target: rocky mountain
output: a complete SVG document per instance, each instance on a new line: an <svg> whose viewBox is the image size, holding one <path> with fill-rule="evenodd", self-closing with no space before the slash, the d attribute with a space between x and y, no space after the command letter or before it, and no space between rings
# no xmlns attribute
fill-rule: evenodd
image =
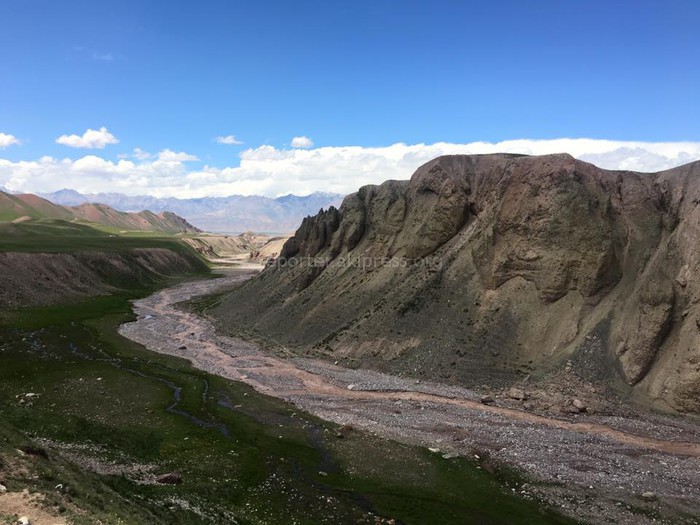
<svg viewBox="0 0 700 525"><path fill-rule="evenodd" d="M339 205L342 199L342 195L318 192L307 196L288 195L273 199L267 197L234 195L227 197L212 197L185 199L169 198L158 198L150 196L129 196L117 193L105 193L84 195L73 190L66 189L41 196L60 205L74 206L90 202L101 202L121 211L128 212L147 209L156 212L168 210L183 217L188 221L206 231L225 233L239 233L245 231L271 232L282 233L293 231L305 216L316 212L320 209Z"/></svg>
<svg viewBox="0 0 700 525"><path fill-rule="evenodd" d="M214 312L223 327L235 332L238 326L253 325L256 332L292 350L308 350L352 364L468 385L507 385L527 375L531 380L557 374L615 388L617 392L664 409L700 414L700 161L655 174L603 170L564 154L537 157L502 155L440 157L420 167L409 181L389 181L379 186L365 186L345 199L339 209L333 207L305 220L284 247L278 262L230 294Z"/></svg>
<svg viewBox="0 0 700 525"><path fill-rule="evenodd" d="M141 231L154 231L170 233L194 233L200 231L185 220L172 212L164 211L157 214L149 211L143 211L135 213L119 212L106 205L86 203L70 207L58 205L33 194L25 194L13 195L0 191L0 221L19 221L35 219L59 219L69 221L79 221L93 223L116 228L120 230Z"/></svg>

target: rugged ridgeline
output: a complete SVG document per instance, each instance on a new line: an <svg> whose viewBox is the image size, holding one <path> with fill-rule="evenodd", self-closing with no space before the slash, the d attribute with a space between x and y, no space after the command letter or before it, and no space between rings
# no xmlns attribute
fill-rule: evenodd
<svg viewBox="0 0 700 525"><path fill-rule="evenodd" d="M114 228L119 230L140 231L151 231L167 233L195 233L201 231L177 215L168 211L157 213L145 211L131 213L121 212L103 204L86 203L71 207L58 205L33 194L25 194L13 195L0 191L0 222L45 219L86 222Z"/></svg>
<svg viewBox="0 0 700 525"><path fill-rule="evenodd" d="M251 230L259 232L286 232L293 231L304 217L320 208L326 208L332 205L338 205L342 200L343 195L318 192L306 196L286 195L275 199L259 196L232 195L225 197L210 197L183 199L173 198L157 198L150 196L129 196L117 193L104 193L84 195L72 190L65 190L40 195L52 202L66 206L75 206L90 202L101 202L121 211L130 211L148 209L157 212L167 210L175 213L208 232L230 233Z"/></svg>
<svg viewBox="0 0 700 525"><path fill-rule="evenodd" d="M607 384L663 407L700 413L700 162L655 174L607 171L565 155L541 156L490 155L441 157L420 167L409 181L364 187L346 198L339 210L333 208L306 219L282 251L289 264L272 266L228 297L216 311L224 326L254 325L258 332L290 348L314 348L332 357L396 372L406 372L469 385L506 384L528 372L536 376L565 369L597 384Z"/></svg>

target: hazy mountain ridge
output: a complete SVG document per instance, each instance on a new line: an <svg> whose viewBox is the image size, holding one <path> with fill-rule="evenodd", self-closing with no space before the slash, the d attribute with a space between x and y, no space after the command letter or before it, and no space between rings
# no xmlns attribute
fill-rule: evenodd
<svg viewBox="0 0 700 525"><path fill-rule="evenodd" d="M150 210L154 212L169 211L175 213L201 229L212 232L233 233L249 231L285 233L296 229L305 216L317 213L319 209L339 205L342 200L342 195L330 193L317 192L306 196L286 195L275 199L259 196L248 196L234 195L226 197L209 197L185 199L173 198L158 198L150 196L129 196L117 193L82 194L73 190L66 189L40 195L50 201L61 205L74 206L90 202L100 202L121 211Z"/></svg>
<svg viewBox="0 0 700 525"><path fill-rule="evenodd" d="M512 155L443 156L419 168L409 181L389 181L379 186L366 186L346 198L341 206L307 218L280 254L295 264L275 265L232 293L216 311L223 326L250 325L289 348L313 348L333 359L349 359L359 365L432 377L468 385L511 383L526 374L570 373L598 385L617 385L617 390L666 408L700 414L700 249L700 161L655 174L603 170L565 154L533 157ZM386 264L389 258L401 264Z"/></svg>
<svg viewBox="0 0 700 525"><path fill-rule="evenodd" d="M14 195L0 191L0 221L13 221L35 219L56 219L68 221L83 221L125 230L152 231L171 233L196 233L200 231L181 217L169 211L154 213L150 211L130 212L121 212L103 204L84 203L74 206L65 206L57 204L33 194L18 194Z"/></svg>

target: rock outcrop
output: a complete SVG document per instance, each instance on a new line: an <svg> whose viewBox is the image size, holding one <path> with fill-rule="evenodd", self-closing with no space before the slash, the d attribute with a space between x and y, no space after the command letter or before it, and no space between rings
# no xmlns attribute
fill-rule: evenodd
<svg viewBox="0 0 700 525"><path fill-rule="evenodd" d="M426 376L468 385L507 383L522 374L544 374L565 368L590 381L604 382L663 408L700 414L700 162L653 174L603 170L567 155L532 156L498 155L441 157L424 165L407 181L364 187L346 198L339 210L332 208L306 220L283 248L279 262L233 292L215 311L224 326L250 325L290 349L306 349L359 365Z"/></svg>

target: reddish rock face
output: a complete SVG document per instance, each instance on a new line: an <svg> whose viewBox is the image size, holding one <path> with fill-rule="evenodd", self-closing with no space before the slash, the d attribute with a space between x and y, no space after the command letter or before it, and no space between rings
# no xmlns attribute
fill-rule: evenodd
<svg viewBox="0 0 700 525"><path fill-rule="evenodd" d="M326 261L322 266L298 264L271 268L233 294L218 311L224 320L233 315L249 320L290 347L310 347L392 372L406 371L464 384L504 381L517 371L542 373L564 367L568 360L574 372L589 380L614 384L621 390L634 388L651 402L682 411L700 412L700 162L655 174L607 171L565 155L534 157L512 155L442 156L420 167L410 180L365 187L346 198L339 210L333 208L306 219L281 252L287 258L319 257Z"/></svg>

